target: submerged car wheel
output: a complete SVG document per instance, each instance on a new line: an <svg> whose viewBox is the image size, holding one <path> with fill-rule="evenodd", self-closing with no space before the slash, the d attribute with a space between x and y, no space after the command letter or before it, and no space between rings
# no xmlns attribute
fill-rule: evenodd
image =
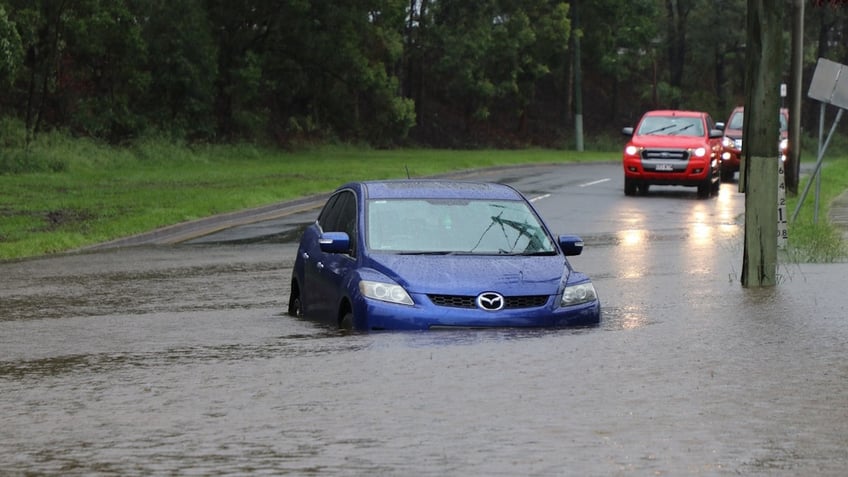
<svg viewBox="0 0 848 477"><path fill-rule="evenodd" d="M353 330L353 316L352 312L348 311L342 317L339 323L340 329L349 330Z"/></svg>
<svg viewBox="0 0 848 477"><path fill-rule="evenodd" d="M293 288L290 297L289 301L288 314L294 317L303 317L302 304L299 294L297 290Z"/></svg>

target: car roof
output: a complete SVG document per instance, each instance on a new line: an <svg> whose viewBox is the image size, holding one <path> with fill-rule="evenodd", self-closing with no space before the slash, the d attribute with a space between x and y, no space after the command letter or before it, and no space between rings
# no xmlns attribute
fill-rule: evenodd
<svg viewBox="0 0 848 477"><path fill-rule="evenodd" d="M701 117L707 113L699 111L683 110L653 110L645 113L644 116L670 116L693 117Z"/></svg>
<svg viewBox="0 0 848 477"><path fill-rule="evenodd" d="M356 183L368 199L395 199L412 198L435 199L488 199L511 200L522 200L521 194L511 187L503 184L486 182L463 181L434 179L408 179L402 180L368 181Z"/></svg>
<svg viewBox="0 0 848 477"><path fill-rule="evenodd" d="M739 112L744 113L744 106L737 106L732 110L731 115L732 115ZM788 116L788 112L789 112L788 108L784 107L780 107L780 113L786 116Z"/></svg>

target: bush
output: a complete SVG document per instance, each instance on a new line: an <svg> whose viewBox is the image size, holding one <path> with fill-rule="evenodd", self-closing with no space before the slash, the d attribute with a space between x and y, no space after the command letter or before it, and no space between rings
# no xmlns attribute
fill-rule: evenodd
<svg viewBox="0 0 848 477"><path fill-rule="evenodd" d="M36 148L27 146L25 127L21 121L6 117L0 119L0 174L17 174L39 172L60 172L66 170L68 165L66 160L54 156Z"/></svg>

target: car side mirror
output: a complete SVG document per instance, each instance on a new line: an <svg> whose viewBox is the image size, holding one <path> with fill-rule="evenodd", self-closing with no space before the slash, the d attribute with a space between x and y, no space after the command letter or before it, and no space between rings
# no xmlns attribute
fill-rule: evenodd
<svg viewBox="0 0 848 477"><path fill-rule="evenodd" d="M711 129L709 133L709 138L711 139L718 138L722 138L723 136L723 131L719 129Z"/></svg>
<svg viewBox="0 0 848 477"><path fill-rule="evenodd" d="M561 248L566 256L575 256L581 254L584 246L584 242L579 236L571 235L559 235L558 241Z"/></svg>
<svg viewBox="0 0 848 477"><path fill-rule="evenodd" d="M350 253L350 238L346 232L323 232L318 240L320 248L325 253Z"/></svg>
<svg viewBox="0 0 848 477"><path fill-rule="evenodd" d="M719 129L718 130L724 131L725 127L725 123L723 122L716 122L715 125L715 129Z"/></svg>
<svg viewBox="0 0 848 477"><path fill-rule="evenodd" d="M634 128L632 127L626 127L621 130L622 135L629 136L627 137L632 137L634 132Z"/></svg>

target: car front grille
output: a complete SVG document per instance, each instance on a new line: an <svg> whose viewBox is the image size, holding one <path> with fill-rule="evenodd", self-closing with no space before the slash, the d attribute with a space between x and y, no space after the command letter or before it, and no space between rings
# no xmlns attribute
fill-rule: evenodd
<svg viewBox="0 0 848 477"><path fill-rule="evenodd" d="M678 161L688 161L689 157L689 151L678 149L646 149L641 152L641 158L644 160Z"/></svg>
<svg viewBox="0 0 848 477"><path fill-rule="evenodd" d="M477 308L476 301L477 296L443 295L428 295L428 297L435 305L448 307L472 309ZM516 309L537 307L544 306L548 300L548 295L532 295L528 296L505 296L504 309Z"/></svg>

